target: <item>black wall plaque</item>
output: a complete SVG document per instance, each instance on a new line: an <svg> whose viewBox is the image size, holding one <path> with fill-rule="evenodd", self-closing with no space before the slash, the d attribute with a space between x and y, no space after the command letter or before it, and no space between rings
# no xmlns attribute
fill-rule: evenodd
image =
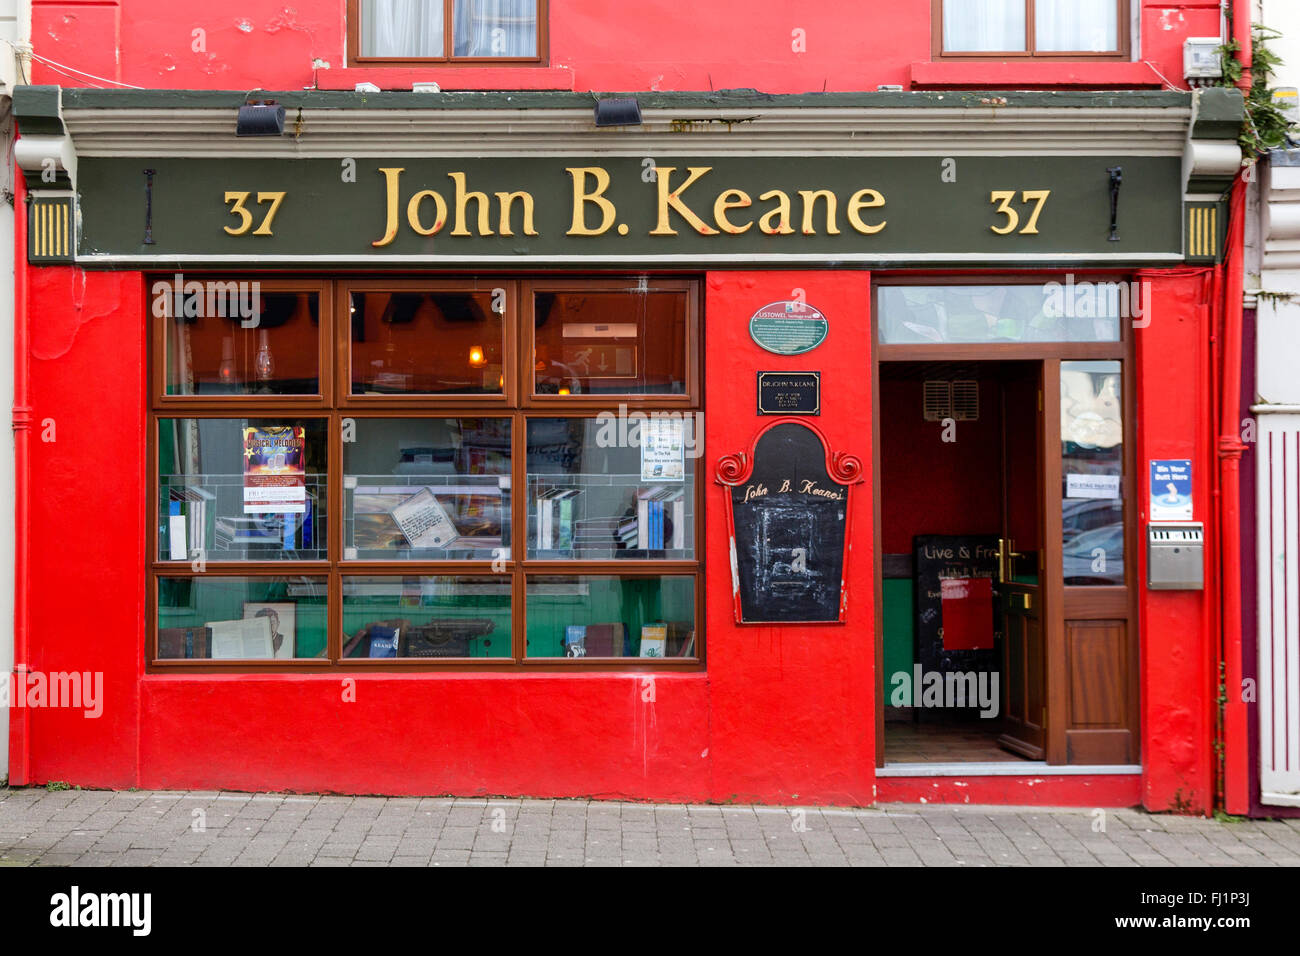
<svg viewBox="0 0 1300 956"><path fill-rule="evenodd" d="M998 569L996 536L957 536L924 535L914 537L915 599L915 634L917 658L924 672L939 671L1001 671L1002 637L1000 630L994 631L994 650L944 650L941 629L943 622L940 578L945 577L971 578L985 577L992 578L996 587ZM995 613L995 629L999 619Z"/></svg>
<svg viewBox="0 0 1300 956"><path fill-rule="evenodd" d="M759 371L757 375L758 415L820 415L820 371L781 372L777 371Z"/></svg>
<svg viewBox="0 0 1300 956"><path fill-rule="evenodd" d="M779 419L758 436L750 455L729 455L718 461L717 480L728 487L729 516L734 544L733 557L738 588L735 597L737 620L742 623L834 623L843 620L844 602L842 592L849 526L849 501L851 485L863 479L860 459L843 453L829 456L821 434L805 423Z"/></svg>

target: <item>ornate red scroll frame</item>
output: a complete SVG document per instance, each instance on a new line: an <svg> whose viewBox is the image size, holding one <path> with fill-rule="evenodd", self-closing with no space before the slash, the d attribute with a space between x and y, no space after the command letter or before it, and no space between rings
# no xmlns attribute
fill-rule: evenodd
<svg viewBox="0 0 1300 956"><path fill-rule="evenodd" d="M768 625L780 623L742 620L732 495L731 489L748 481L752 474L757 444L768 430L784 424L795 424L811 430L824 449L826 471L832 481L845 487L845 501L844 552L842 557L839 612L838 621L812 622L788 622L791 626L811 624L843 623L848 601L847 573L852 529L852 486L864 481L862 460L857 456L846 452L833 452L826 437L816 425L801 417L780 417L768 421L754 435L748 451L720 456L715 467L715 481L722 486L725 495L734 615L737 624Z"/></svg>

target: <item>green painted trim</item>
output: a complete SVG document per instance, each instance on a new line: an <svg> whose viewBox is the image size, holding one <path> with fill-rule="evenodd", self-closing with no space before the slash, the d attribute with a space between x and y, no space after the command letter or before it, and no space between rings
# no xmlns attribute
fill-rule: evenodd
<svg viewBox="0 0 1300 956"><path fill-rule="evenodd" d="M24 133L62 135L65 131L60 108L61 90L58 86L20 86L13 88L12 109L14 115L20 122L20 131Z"/></svg>
<svg viewBox="0 0 1300 956"><path fill-rule="evenodd" d="M755 107L784 108L989 108L996 99L996 108L1188 108L1193 101L1190 91L1115 91L1111 92L993 91L840 92L793 94L766 94L749 88L708 92L625 92L511 91L418 93L399 91L373 93L312 90L284 91L257 91L256 98L276 100L289 109L569 109L591 108L600 96L636 96L642 109L739 109ZM252 95L245 91L171 90L107 90L71 88L62 91L65 109L235 109ZM15 87L15 113L21 117L20 92L42 87ZM1210 97L1208 105L1219 111L1218 96Z"/></svg>
<svg viewBox="0 0 1300 956"><path fill-rule="evenodd" d="M1195 98L1190 138L1201 140L1207 139L1214 140L1218 139L1235 140L1240 135L1245 115L1244 98L1240 90L1220 87L1200 89Z"/></svg>

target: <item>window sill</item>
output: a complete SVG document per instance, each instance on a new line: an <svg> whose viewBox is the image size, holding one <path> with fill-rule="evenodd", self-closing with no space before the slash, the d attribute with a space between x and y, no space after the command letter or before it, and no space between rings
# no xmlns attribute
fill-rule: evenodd
<svg viewBox="0 0 1300 956"><path fill-rule="evenodd" d="M1002 60L980 60L976 61L922 61L912 63L910 69L910 88L915 89L1050 89L1067 87L1092 89L1129 88L1163 88L1165 81L1146 62L1104 61L1095 62L1047 60L1033 62Z"/></svg>
<svg viewBox="0 0 1300 956"><path fill-rule="evenodd" d="M436 82L442 91L551 90L573 91L574 74L572 69L564 67L512 66L451 66L432 63L429 67L358 67L335 70L321 70L317 76L318 89L352 91L357 83L369 82L385 90L411 90L413 82Z"/></svg>

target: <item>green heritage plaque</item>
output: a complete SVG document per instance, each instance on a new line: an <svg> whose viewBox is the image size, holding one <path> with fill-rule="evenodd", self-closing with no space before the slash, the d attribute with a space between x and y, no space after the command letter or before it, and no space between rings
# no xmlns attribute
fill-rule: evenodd
<svg viewBox="0 0 1300 956"><path fill-rule="evenodd" d="M749 328L752 339L762 348L773 353L783 355L794 355L811 351L824 341L828 333L828 321L820 311L801 301L782 301L769 304L758 310L750 319Z"/></svg>

